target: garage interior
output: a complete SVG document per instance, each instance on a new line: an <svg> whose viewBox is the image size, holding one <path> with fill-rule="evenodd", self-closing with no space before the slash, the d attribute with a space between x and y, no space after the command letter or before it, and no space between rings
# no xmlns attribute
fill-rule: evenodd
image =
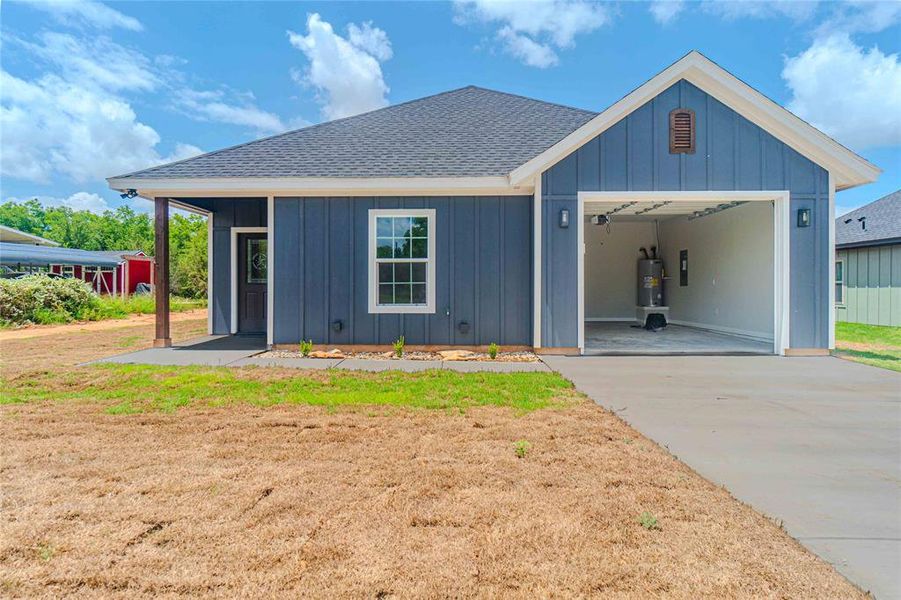
<svg viewBox="0 0 901 600"><path fill-rule="evenodd" d="M739 202L720 199L674 201L660 199L633 201L609 199L584 202L584 354L624 354L774 354L774 203L770 201Z"/></svg>

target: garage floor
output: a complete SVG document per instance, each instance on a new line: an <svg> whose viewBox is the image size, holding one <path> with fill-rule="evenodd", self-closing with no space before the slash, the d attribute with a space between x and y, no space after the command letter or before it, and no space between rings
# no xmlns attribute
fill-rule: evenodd
<svg viewBox="0 0 901 600"><path fill-rule="evenodd" d="M670 324L663 331L653 332L633 327L634 322L585 322L585 354L590 355L610 354L615 355L661 355L684 354L773 354L773 346L771 342L763 342L743 337L712 332L696 328Z"/></svg>

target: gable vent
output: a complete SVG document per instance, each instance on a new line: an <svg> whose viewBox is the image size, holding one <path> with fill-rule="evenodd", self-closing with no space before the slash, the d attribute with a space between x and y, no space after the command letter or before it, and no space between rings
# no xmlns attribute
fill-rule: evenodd
<svg viewBox="0 0 901 600"><path fill-rule="evenodd" d="M693 110L689 109L680 108L673 110L670 114L670 154L683 153L695 153L695 114Z"/></svg>

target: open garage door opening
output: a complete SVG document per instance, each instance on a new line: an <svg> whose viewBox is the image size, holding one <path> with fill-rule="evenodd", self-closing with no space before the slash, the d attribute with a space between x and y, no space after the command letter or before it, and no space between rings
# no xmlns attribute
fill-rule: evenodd
<svg viewBox="0 0 901 600"><path fill-rule="evenodd" d="M782 354L787 344L788 320L788 196L781 192L673 192L623 193L587 192L580 194L580 221L583 245L581 295L582 330L580 344L584 354Z"/></svg>

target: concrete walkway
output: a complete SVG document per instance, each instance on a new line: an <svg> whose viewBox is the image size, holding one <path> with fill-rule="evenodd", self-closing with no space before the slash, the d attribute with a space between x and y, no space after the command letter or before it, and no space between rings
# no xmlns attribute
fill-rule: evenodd
<svg viewBox="0 0 901 600"><path fill-rule="evenodd" d="M461 372L549 372L550 368L543 362L432 361L410 360L325 359L268 357L259 355L267 350L264 336L227 336L207 336L177 344L170 348L154 348L131 352L98 360L93 363L145 364L155 365L184 366L188 365L241 367L246 366L293 368L302 369L325 369L334 368L348 370L381 371L392 370L414 372L432 369L446 369Z"/></svg>
<svg viewBox="0 0 901 600"><path fill-rule="evenodd" d="M728 488L734 495L769 516L782 520L788 532L865 590L871 591L879 599L901 599L901 374L834 358L730 357L677 357L545 357L545 361L605 408L610 409L711 480Z"/></svg>

